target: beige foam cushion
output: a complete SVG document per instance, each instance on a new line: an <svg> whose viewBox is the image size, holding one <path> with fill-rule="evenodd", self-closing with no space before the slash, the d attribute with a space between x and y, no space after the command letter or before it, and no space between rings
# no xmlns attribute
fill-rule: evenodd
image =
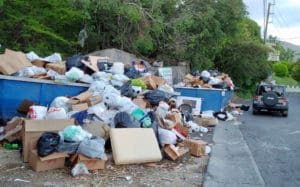
<svg viewBox="0 0 300 187"><path fill-rule="evenodd" d="M120 129L111 129L110 133L111 143L113 153L113 157L116 165L125 164L141 163L150 162L156 162L161 160L162 156L160 151L159 146L152 128L124 128Z"/></svg>

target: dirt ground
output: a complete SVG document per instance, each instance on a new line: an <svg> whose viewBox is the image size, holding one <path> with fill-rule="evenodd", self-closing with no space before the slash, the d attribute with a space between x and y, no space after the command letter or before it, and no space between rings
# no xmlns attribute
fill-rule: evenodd
<svg viewBox="0 0 300 187"><path fill-rule="evenodd" d="M0 186L80 186L154 186L202 186L204 176L208 162L210 156L200 157L196 157L192 156L188 153L184 155L175 161L172 161L166 157L161 161L157 163L125 165L118 166L113 163L111 153L107 153L108 159L105 169L92 172L90 174L73 177L71 174L71 167L66 164L66 168L40 172L38 173L31 170L28 164L21 161L19 151L15 150L7 150L3 148L0 148ZM200 133L194 135L212 144L213 129L211 128L209 132L200 136Z"/></svg>

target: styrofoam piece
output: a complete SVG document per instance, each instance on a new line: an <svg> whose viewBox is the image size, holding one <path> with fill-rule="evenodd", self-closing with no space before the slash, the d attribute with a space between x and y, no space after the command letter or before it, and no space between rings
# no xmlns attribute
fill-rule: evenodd
<svg viewBox="0 0 300 187"><path fill-rule="evenodd" d="M111 129L110 133L111 143L114 161L116 165L127 164L131 164L151 162L155 162L160 161L162 157L156 137L152 128L122 128L118 129Z"/></svg>

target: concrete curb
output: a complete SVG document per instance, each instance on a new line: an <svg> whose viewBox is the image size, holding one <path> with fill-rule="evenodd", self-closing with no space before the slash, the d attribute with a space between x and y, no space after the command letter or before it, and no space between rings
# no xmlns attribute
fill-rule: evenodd
<svg viewBox="0 0 300 187"><path fill-rule="evenodd" d="M243 137L238 125L233 125L229 122L222 122L216 126L213 138L215 144L212 149L212 151L208 165L207 172L204 181L204 187L217 187L221 186L240 187L246 187L255 186L264 187L265 185L264 181L260 173L249 148Z"/></svg>

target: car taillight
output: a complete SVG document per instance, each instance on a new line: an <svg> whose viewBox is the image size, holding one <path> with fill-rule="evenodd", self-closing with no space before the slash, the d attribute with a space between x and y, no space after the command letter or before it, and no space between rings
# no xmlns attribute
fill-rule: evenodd
<svg viewBox="0 0 300 187"><path fill-rule="evenodd" d="M288 99L286 97L282 97L283 102L284 101L288 101Z"/></svg>

